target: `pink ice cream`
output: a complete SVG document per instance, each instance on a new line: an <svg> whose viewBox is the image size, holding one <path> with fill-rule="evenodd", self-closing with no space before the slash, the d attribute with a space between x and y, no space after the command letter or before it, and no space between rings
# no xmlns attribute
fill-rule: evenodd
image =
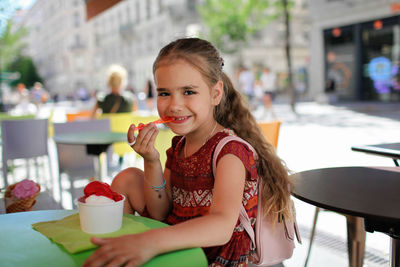
<svg viewBox="0 0 400 267"><path fill-rule="evenodd" d="M34 182L31 180L24 180L20 182L16 184L16 185L12 191L12 195L20 199L24 199L30 197L35 194L39 191L39 189L35 182Z"/></svg>

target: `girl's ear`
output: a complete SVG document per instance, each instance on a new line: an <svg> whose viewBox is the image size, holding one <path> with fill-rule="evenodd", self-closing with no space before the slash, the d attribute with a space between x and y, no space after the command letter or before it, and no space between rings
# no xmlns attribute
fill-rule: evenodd
<svg viewBox="0 0 400 267"><path fill-rule="evenodd" d="M213 87L211 92L212 104L216 106L220 103L223 95L223 81L219 80Z"/></svg>

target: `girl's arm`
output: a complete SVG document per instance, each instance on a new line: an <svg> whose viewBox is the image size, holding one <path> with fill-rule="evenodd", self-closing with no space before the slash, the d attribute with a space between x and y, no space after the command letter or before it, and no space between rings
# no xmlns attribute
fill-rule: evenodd
<svg viewBox="0 0 400 267"><path fill-rule="evenodd" d="M246 172L243 164L240 159L231 154L227 154L220 159L217 166L213 197L210 212L208 215L186 221L169 227L151 230L140 234L132 235L128 235L116 238L93 238L92 242L100 246L102 246L86 261L84 266L101 266L106 263L111 263L117 265L127 264L130 266L140 266L158 254L186 248L197 247L205 247L222 245L229 241L231 237L239 215L243 193Z"/></svg>
<svg viewBox="0 0 400 267"><path fill-rule="evenodd" d="M169 180L169 176L170 172L166 167L163 175L162 171L162 167L159 159L154 162L149 162L145 160L144 163L144 173L145 177L144 188L144 196L147 209L152 218L161 221L165 219L171 207L171 202ZM164 188L160 190L153 187L162 187L164 184ZM153 183L149 181L157 181Z"/></svg>
<svg viewBox="0 0 400 267"><path fill-rule="evenodd" d="M144 173L145 179L143 188L146 207L152 218L163 221L170 210L171 202L168 191L169 191L169 171L166 170L165 174L163 176L159 152L155 149L154 144L156 138L158 134L158 129L152 122L149 125L140 130L135 143L132 148L144 158ZM135 125L131 125L128 131L129 140L133 140L134 136ZM164 182L165 180L165 185L163 188Z"/></svg>

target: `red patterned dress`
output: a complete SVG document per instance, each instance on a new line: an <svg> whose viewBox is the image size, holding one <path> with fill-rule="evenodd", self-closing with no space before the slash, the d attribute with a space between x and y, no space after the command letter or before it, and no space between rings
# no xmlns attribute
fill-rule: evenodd
<svg viewBox="0 0 400 267"><path fill-rule="evenodd" d="M212 137L194 154L186 158L179 158L180 152L183 148L185 141L183 137L179 136L174 137L172 141L172 146L167 152L167 158L166 167L171 170L170 184L171 184L173 208L167 218L166 222L170 224L176 224L197 217L208 214L211 205L214 180L212 169L212 157L215 147L221 139L230 133L226 130L217 133ZM250 247L250 239L248 235L240 225L238 220L230 241L224 245L212 247L203 248L208 260L210 266L247 266L248 258ZM242 202L252 222L254 228L257 209L257 172L252 153L244 144L236 141L232 141L224 146L219 155L217 161L223 156L227 154L232 154L238 157L243 163L247 171L246 179Z"/></svg>

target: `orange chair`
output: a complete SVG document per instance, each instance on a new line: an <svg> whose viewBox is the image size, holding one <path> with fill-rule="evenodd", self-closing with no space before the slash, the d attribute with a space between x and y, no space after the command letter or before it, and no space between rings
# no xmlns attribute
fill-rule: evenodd
<svg viewBox="0 0 400 267"><path fill-rule="evenodd" d="M85 110L81 111L72 113L68 113L66 114L66 118L67 122L70 122L78 120L87 120L91 118L91 115L92 111L90 110Z"/></svg>
<svg viewBox="0 0 400 267"><path fill-rule="evenodd" d="M259 127L260 127L262 132L264 136L275 148L276 150L278 143L279 133L280 131L281 121L277 120L273 121L267 122L258 122Z"/></svg>

